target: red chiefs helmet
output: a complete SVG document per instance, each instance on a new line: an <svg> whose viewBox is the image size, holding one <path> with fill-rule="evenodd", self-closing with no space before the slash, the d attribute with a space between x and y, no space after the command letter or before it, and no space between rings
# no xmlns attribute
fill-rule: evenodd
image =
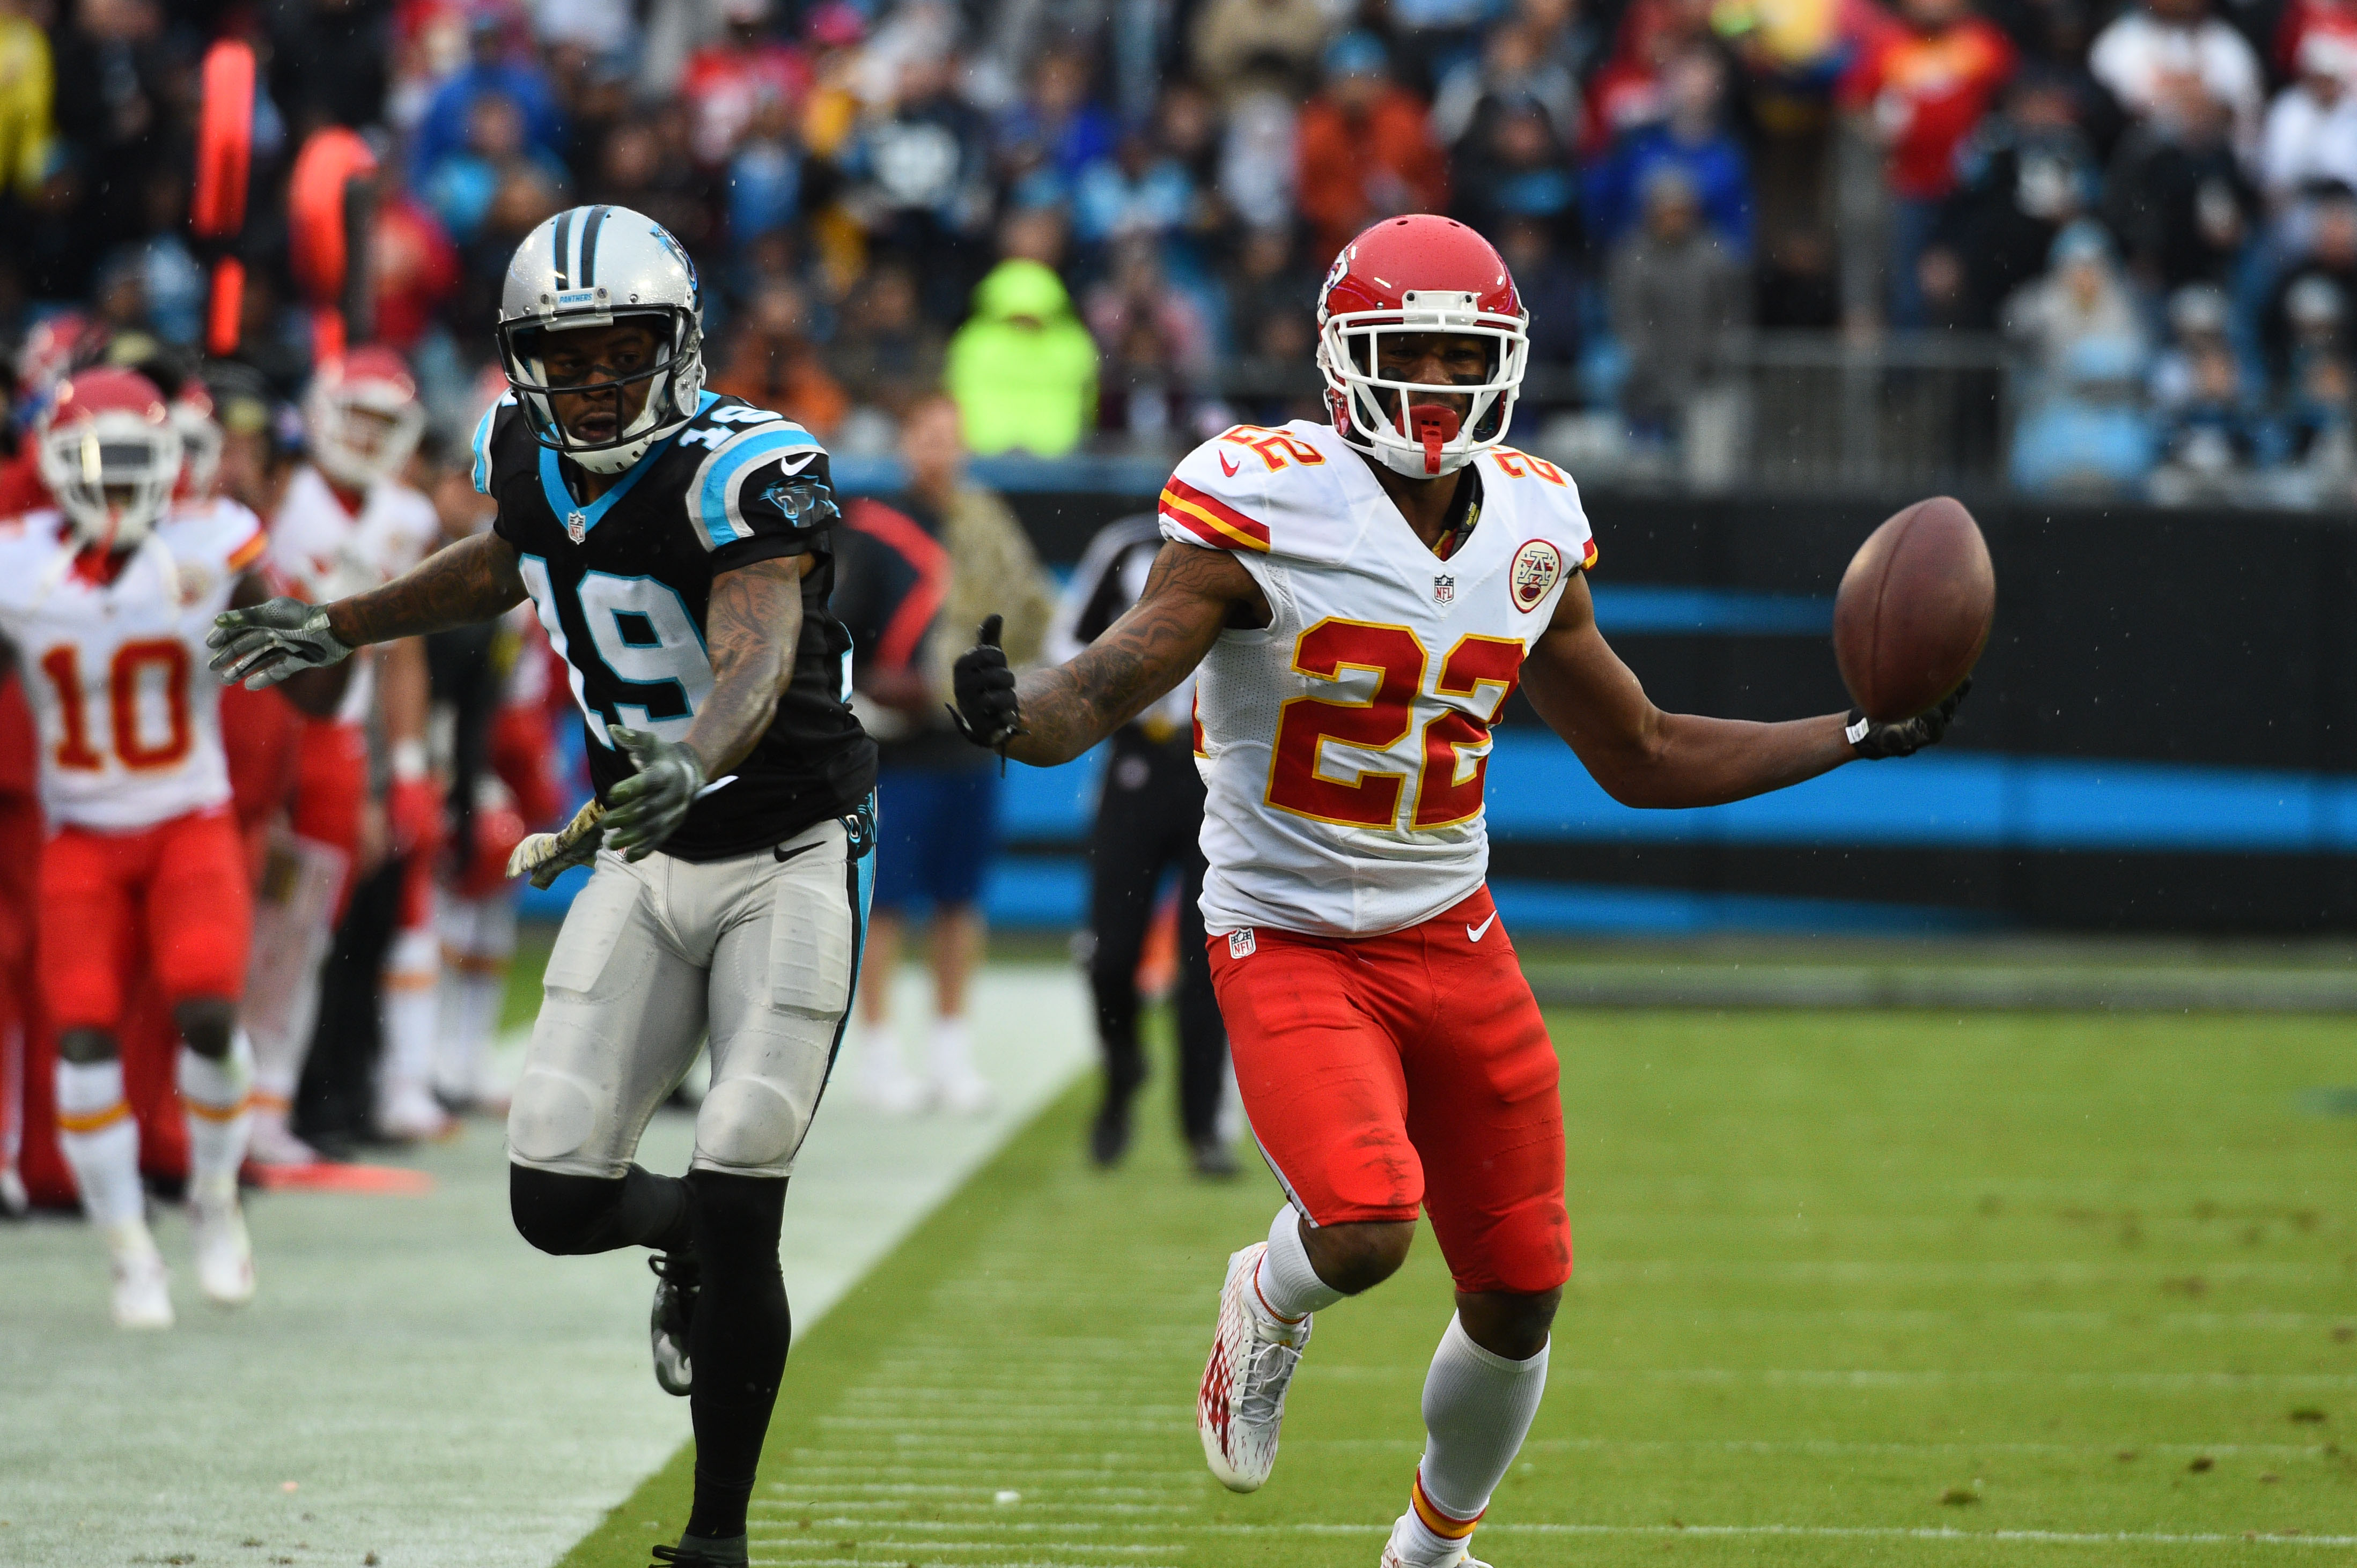
<svg viewBox="0 0 2357 1568"><path fill-rule="evenodd" d="M225 445L225 434L217 419L214 401L200 378L189 376L168 404L168 415L183 444L183 468L178 494L182 498L200 499L210 496Z"/></svg>
<svg viewBox="0 0 2357 1568"><path fill-rule="evenodd" d="M82 541L110 550L126 549L144 541L169 504L182 467L182 443L159 390L145 376L120 368L95 367L77 372L59 386L54 403L38 430L41 476Z"/></svg>
<svg viewBox="0 0 2357 1568"><path fill-rule="evenodd" d="M307 437L312 458L330 478L358 490L398 474L414 449L425 424L425 413L405 363L394 350L371 344L359 348L320 368L306 395L303 406Z"/></svg>
<svg viewBox="0 0 2357 1568"><path fill-rule="evenodd" d="M1411 215L1383 220L1353 239L1336 258L1319 292L1318 363L1327 386L1331 421L1344 442L1408 478L1431 478L1457 470L1505 436L1528 360L1527 312L1500 253L1474 230L1444 216ZM1422 383L1385 379L1380 373L1383 338L1433 333L1484 338L1493 341L1486 377L1476 383ZM1429 400L1438 395L1471 397L1466 413Z"/></svg>

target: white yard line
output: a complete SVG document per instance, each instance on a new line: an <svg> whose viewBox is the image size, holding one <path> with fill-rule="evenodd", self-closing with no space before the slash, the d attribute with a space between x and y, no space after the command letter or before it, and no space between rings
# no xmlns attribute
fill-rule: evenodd
<svg viewBox="0 0 2357 1568"><path fill-rule="evenodd" d="M636 1251L578 1260L541 1257L511 1230L499 1128L477 1122L456 1143L417 1155L437 1189L423 1200L287 1194L256 1199L252 1214L262 1287L254 1305L234 1316L209 1312L197 1298L179 1219L160 1222L182 1322L170 1335L123 1336L105 1320L106 1269L93 1236L71 1221L0 1228L0 1561L15 1568L94 1568L193 1555L196 1563L351 1564L373 1552L385 1568L522 1568L552 1563L687 1438L686 1405L657 1391L647 1367L645 1320L651 1281ZM1013 968L985 973L974 999L979 1053L1000 1103L985 1118L886 1120L856 1102L845 1060L797 1168L780 1250L798 1333L806 1330L1085 1068L1093 1052L1085 989L1070 971ZM665 1113L649 1132L641 1160L656 1170L683 1169L692 1129L686 1117ZM921 1020L925 998L911 979L899 998L902 1017Z"/></svg>
<svg viewBox="0 0 2357 1568"><path fill-rule="evenodd" d="M1482 1525L1481 1535L1706 1537L1773 1537L1978 1542L1990 1541L2084 1545L2147 1544L2199 1546L2261 1544L2341 1549L2357 1548L2357 1535L2310 1535L2295 1532L2154 1532L2002 1529L1973 1530L1953 1528L1806 1526L1773 1524L1737 1525L1626 1525L1501 1522ZM1296 1523L1269 1525L1197 1525L1189 1529L1225 1534L1382 1534L1391 1527L1382 1524L1347 1523Z"/></svg>

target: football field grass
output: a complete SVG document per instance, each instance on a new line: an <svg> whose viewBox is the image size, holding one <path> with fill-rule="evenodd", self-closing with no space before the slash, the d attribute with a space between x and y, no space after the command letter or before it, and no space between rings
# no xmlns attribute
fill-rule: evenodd
<svg viewBox="0 0 2357 1568"><path fill-rule="evenodd" d="M2357 1119L2314 1114L2314 1089L2357 1080L2357 1034L2335 1019L2065 1015L1557 1013L1578 1266L1556 1327L1547 1403L1475 1547L1500 1568L1620 1563L2192 1564L2356 1560L2357 1391ZM1418 1388L1448 1308L1447 1276L1427 1231L1394 1282L1322 1315L1294 1391L1276 1476L1257 1496L1230 1497L1204 1472L1191 1412L1225 1254L1263 1233L1277 1196L1265 1172L1216 1187L1183 1176L1157 1101L1127 1168L1098 1176L1078 1155L1090 1102L1078 1091L1057 1103L797 1344L772 1431L754 1520L755 1562L846 1568L883 1563L1372 1568L1419 1452ZM690 1460L682 1454L565 1559L565 1568L638 1568L683 1524Z"/></svg>

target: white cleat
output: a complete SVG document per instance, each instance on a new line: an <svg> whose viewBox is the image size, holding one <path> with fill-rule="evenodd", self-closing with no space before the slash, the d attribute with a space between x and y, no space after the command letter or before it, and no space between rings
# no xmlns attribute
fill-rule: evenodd
<svg viewBox="0 0 2357 1568"><path fill-rule="evenodd" d="M902 1065L896 1047L888 1041L878 1045L872 1036L865 1043L868 1047L862 1055L857 1079L857 1096L862 1102L881 1115L897 1118L913 1116L924 1108L927 1097L925 1085Z"/></svg>
<svg viewBox="0 0 2357 1568"><path fill-rule="evenodd" d="M1267 1244L1259 1241L1230 1256L1213 1344L1199 1391L1198 1431L1211 1474L1232 1491L1252 1492L1265 1483L1274 1466L1287 1390L1313 1327L1310 1316L1290 1325L1280 1321L1262 1305L1254 1277Z"/></svg>
<svg viewBox="0 0 2357 1568"><path fill-rule="evenodd" d="M445 1112L424 1081L405 1080L387 1085L374 1120L375 1130L382 1138L398 1143L440 1142L456 1134L459 1124Z"/></svg>
<svg viewBox="0 0 2357 1568"><path fill-rule="evenodd" d="M239 1203L233 1194L224 1202L192 1200L188 1207L194 1253L200 1292L209 1302L222 1307L235 1307L249 1302L254 1294L255 1278L250 1239Z"/></svg>
<svg viewBox="0 0 2357 1568"><path fill-rule="evenodd" d="M290 1132L285 1111L256 1105L252 1112L246 1159L254 1165L267 1166L306 1166L323 1163L319 1153Z"/></svg>
<svg viewBox="0 0 2357 1568"><path fill-rule="evenodd" d="M972 1117L987 1114L996 1104L996 1094L991 1084L970 1065L962 1065L937 1072L931 1089L931 1101L951 1115Z"/></svg>
<svg viewBox="0 0 2357 1568"><path fill-rule="evenodd" d="M1410 1555L1402 1543L1414 1539L1415 1520L1412 1510L1397 1520L1380 1560L1379 1568L1491 1568L1487 1564L1471 1556L1468 1545L1462 1541L1456 1543L1450 1553L1437 1558L1426 1559Z"/></svg>
<svg viewBox="0 0 2357 1568"><path fill-rule="evenodd" d="M127 1330L165 1330L174 1326L175 1316L168 1291L168 1273L145 1223L136 1221L109 1230L106 1239L113 1267L112 1314L117 1327Z"/></svg>

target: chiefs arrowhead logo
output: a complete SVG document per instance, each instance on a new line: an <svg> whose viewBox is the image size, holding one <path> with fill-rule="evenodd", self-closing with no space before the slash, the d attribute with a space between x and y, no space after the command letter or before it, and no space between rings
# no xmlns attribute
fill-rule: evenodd
<svg viewBox="0 0 2357 1568"><path fill-rule="evenodd" d="M1231 460L1223 451L1217 455L1223 472L1227 477L1234 477L1239 470L1238 465Z"/></svg>
<svg viewBox="0 0 2357 1568"><path fill-rule="evenodd" d="M1536 609L1563 577L1562 555L1552 543L1540 539L1525 542L1516 553L1512 565L1510 582L1511 595L1517 607L1526 614Z"/></svg>

